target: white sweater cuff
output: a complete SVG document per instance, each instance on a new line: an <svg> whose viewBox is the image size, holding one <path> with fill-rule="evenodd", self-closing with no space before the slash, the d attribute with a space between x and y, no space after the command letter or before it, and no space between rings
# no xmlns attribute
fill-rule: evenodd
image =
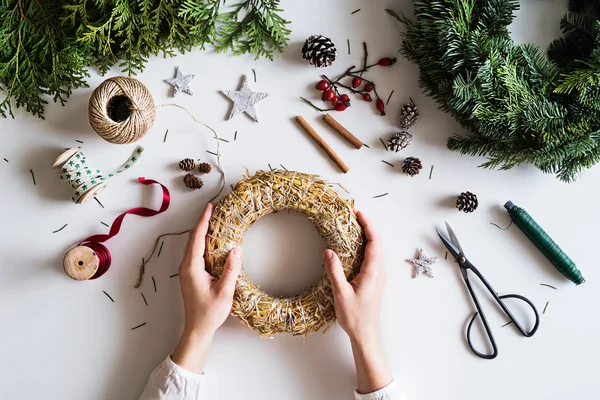
<svg viewBox="0 0 600 400"><path fill-rule="evenodd" d="M394 379L390 384L376 391L369 393L365 394L361 394L355 391L355 400L405 400L404 396L399 392L398 385Z"/></svg>

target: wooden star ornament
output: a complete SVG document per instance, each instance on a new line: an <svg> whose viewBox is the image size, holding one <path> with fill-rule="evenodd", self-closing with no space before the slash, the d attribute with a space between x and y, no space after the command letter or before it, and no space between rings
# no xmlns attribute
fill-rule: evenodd
<svg viewBox="0 0 600 400"><path fill-rule="evenodd" d="M238 91L220 91L226 96L233 101L233 107L229 116L228 120L244 112L258 123L258 118L255 107L257 103L267 97L268 93L252 92L249 86L247 75L245 75L243 80L242 85Z"/></svg>
<svg viewBox="0 0 600 400"><path fill-rule="evenodd" d="M414 267L414 271L413 278L423 273L431 278L434 278L433 272L431 266L437 261L438 257L426 257L422 249L419 249L419 254L418 258L414 259L407 259L406 261L410 262Z"/></svg>
<svg viewBox="0 0 600 400"><path fill-rule="evenodd" d="M189 85L192 80L194 79L195 75L183 75L179 67L177 65L176 69L176 73L174 78L166 80L164 81L173 86L173 98L181 91L193 96L193 92Z"/></svg>

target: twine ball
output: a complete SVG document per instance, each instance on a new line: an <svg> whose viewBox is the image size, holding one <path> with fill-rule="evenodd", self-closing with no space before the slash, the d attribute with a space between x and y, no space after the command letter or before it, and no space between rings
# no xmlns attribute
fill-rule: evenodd
<svg viewBox="0 0 600 400"><path fill-rule="evenodd" d="M207 271L218 278L221 274L230 249L241 246L244 234L261 216L280 211L292 211L305 215L315 226L320 235L325 239L328 248L336 252L340 258L346 277L350 280L359 272L362 261L365 241L364 233L353 211L353 201L345 199L324 180L317 176L291 171L279 171L267 172L259 170L253 177L247 176L233 187L233 191L223 198L215 208L209 224L205 257ZM336 319L331 284L326 272L317 284L290 298L274 297L263 291L251 281L250 277L242 270L237 280L231 314L240 318L243 323L263 337L271 337L276 334L287 333L304 336L332 325Z"/></svg>
<svg viewBox="0 0 600 400"><path fill-rule="evenodd" d="M128 144L140 140L154 124L156 115L154 101L150 92L146 86L138 80L130 77L114 77L106 80L95 89L90 99L89 106L89 120L92 127L103 139L115 144Z"/></svg>

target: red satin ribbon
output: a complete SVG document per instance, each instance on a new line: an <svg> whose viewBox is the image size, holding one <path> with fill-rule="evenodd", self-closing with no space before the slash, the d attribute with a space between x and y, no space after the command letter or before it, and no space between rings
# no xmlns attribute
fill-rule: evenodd
<svg viewBox="0 0 600 400"><path fill-rule="evenodd" d="M161 207L157 210L141 207L133 208L119 215L112 224L108 234L99 234L91 236L83 240L78 244L92 248L97 254L99 261L99 266L97 271L91 279L95 279L101 276L109 269L111 262L111 257L110 253L106 247L100 244L115 236L119 233L123 220L127 214L132 214L147 217L151 217L161 213L167 210L170 204L170 194L167 188L157 181L140 177L139 182L145 185L153 184L157 184L162 187L163 197Z"/></svg>

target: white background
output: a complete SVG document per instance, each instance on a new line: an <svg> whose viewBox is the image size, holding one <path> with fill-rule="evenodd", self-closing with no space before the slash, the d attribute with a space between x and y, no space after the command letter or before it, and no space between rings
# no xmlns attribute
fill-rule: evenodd
<svg viewBox="0 0 600 400"><path fill-rule="evenodd" d="M563 183L528 166L501 172L476 168L485 160L449 152L444 145L448 136L460 132L460 127L417 87L417 68L401 58L391 69L375 69L370 73L385 98L394 89L387 117L378 117L373 105L355 99L352 108L334 117L372 147L354 150L320 120L320 114L299 101L299 95L319 101L314 85L321 73L300 58L300 47L309 34L321 33L331 37L340 49L335 64L323 72L333 76L361 60L360 42L367 41L372 59L399 54L401 26L383 12L386 6L412 14L411 1L304 1L282 1L285 17L292 21L290 46L274 62L196 51L170 59L153 58L139 77L150 89L157 104L176 102L215 128L229 143L221 144L228 185L242 178L245 166L252 172L270 165L319 174L350 189L359 207L370 216L384 238L387 279L382 312L382 336L393 373L409 399L597 399L600 344L597 230L600 220L597 202L600 167L590 169L574 184ZM65 107L50 103L43 121L17 109L16 119L0 120L0 159L1 194L0 221L0 399L137 399L152 369L174 348L183 322L178 278L174 278L186 238L167 238L160 258L149 264L142 289L150 305L146 306L134 285L141 257L147 257L158 234L189 229L218 185L219 173L211 172L202 191L188 192L176 165L183 157L202 158L214 164L215 143L207 130L197 127L180 109L160 108L154 128L139 143L147 150L133 170L109 183L109 189L99 196L104 210L93 200L81 206L69 202L70 190L49 167L64 147L81 145L91 164L108 172L126 159L136 145L119 146L105 142L88 127L87 103L92 90L104 79L93 70L89 88L76 90ZM355 385L354 369L348 339L339 327L303 339L286 336L264 341L231 317L218 332L205 369L210 379L209 399L350 399ZM308 222L298 216L268 216L251 229L244 244L247 271L268 291L290 295L317 281L322 273L320 256L325 245ZM500 293L520 293L532 299L540 310L550 301L536 336L524 339L512 326L501 328L507 319L492 304L484 304L501 352L495 361L481 360L469 352L464 340L465 327L473 309L454 261L444 261L445 250L433 229L447 220L455 229L469 257ZM106 243L113 255L113 267L97 281L75 282L62 272L62 258L68 247L91 234L109 232L100 222L110 223L118 214L134 206L158 207L158 189L137 184L138 175L156 179L170 187L173 203L167 212L154 218L126 217L120 234ZM588 282L579 287L564 279L516 228L501 232L489 222L505 225L510 220L501 206L509 199L528 210L576 261ZM558 23L566 2L527 0L511 28L516 42L536 42L544 46L559 35ZM217 91L236 89L243 74L250 74L256 69L255 90L270 93L258 106L259 125L244 116L226 122L231 102ZM386 153L379 142L396 131L399 108L411 95L422 111L412 146L400 154ZM292 120L301 113L352 168L343 174ZM412 267L403 260L414 256L421 245L428 254L442 257L435 265L435 280L422 276L412 280ZM193 98L183 93L173 100L167 80L178 64L185 74L195 74ZM467 189L479 195L480 207L473 215L459 213L453 206L456 196ZM412 179L400 173L400 165L405 156L418 156L424 163L423 173ZM347 55L346 38L351 39L352 55ZM29 169L35 171L37 186L32 185ZM154 292L150 276L155 276L158 292ZM130 328L144 322L148 325L136 330ZM64 231L51 233L68 222ZM539 285L556 285L557 291ZM101 291L114 297L113 304ZM381 160L397 165L389 168Z"/></svg>

